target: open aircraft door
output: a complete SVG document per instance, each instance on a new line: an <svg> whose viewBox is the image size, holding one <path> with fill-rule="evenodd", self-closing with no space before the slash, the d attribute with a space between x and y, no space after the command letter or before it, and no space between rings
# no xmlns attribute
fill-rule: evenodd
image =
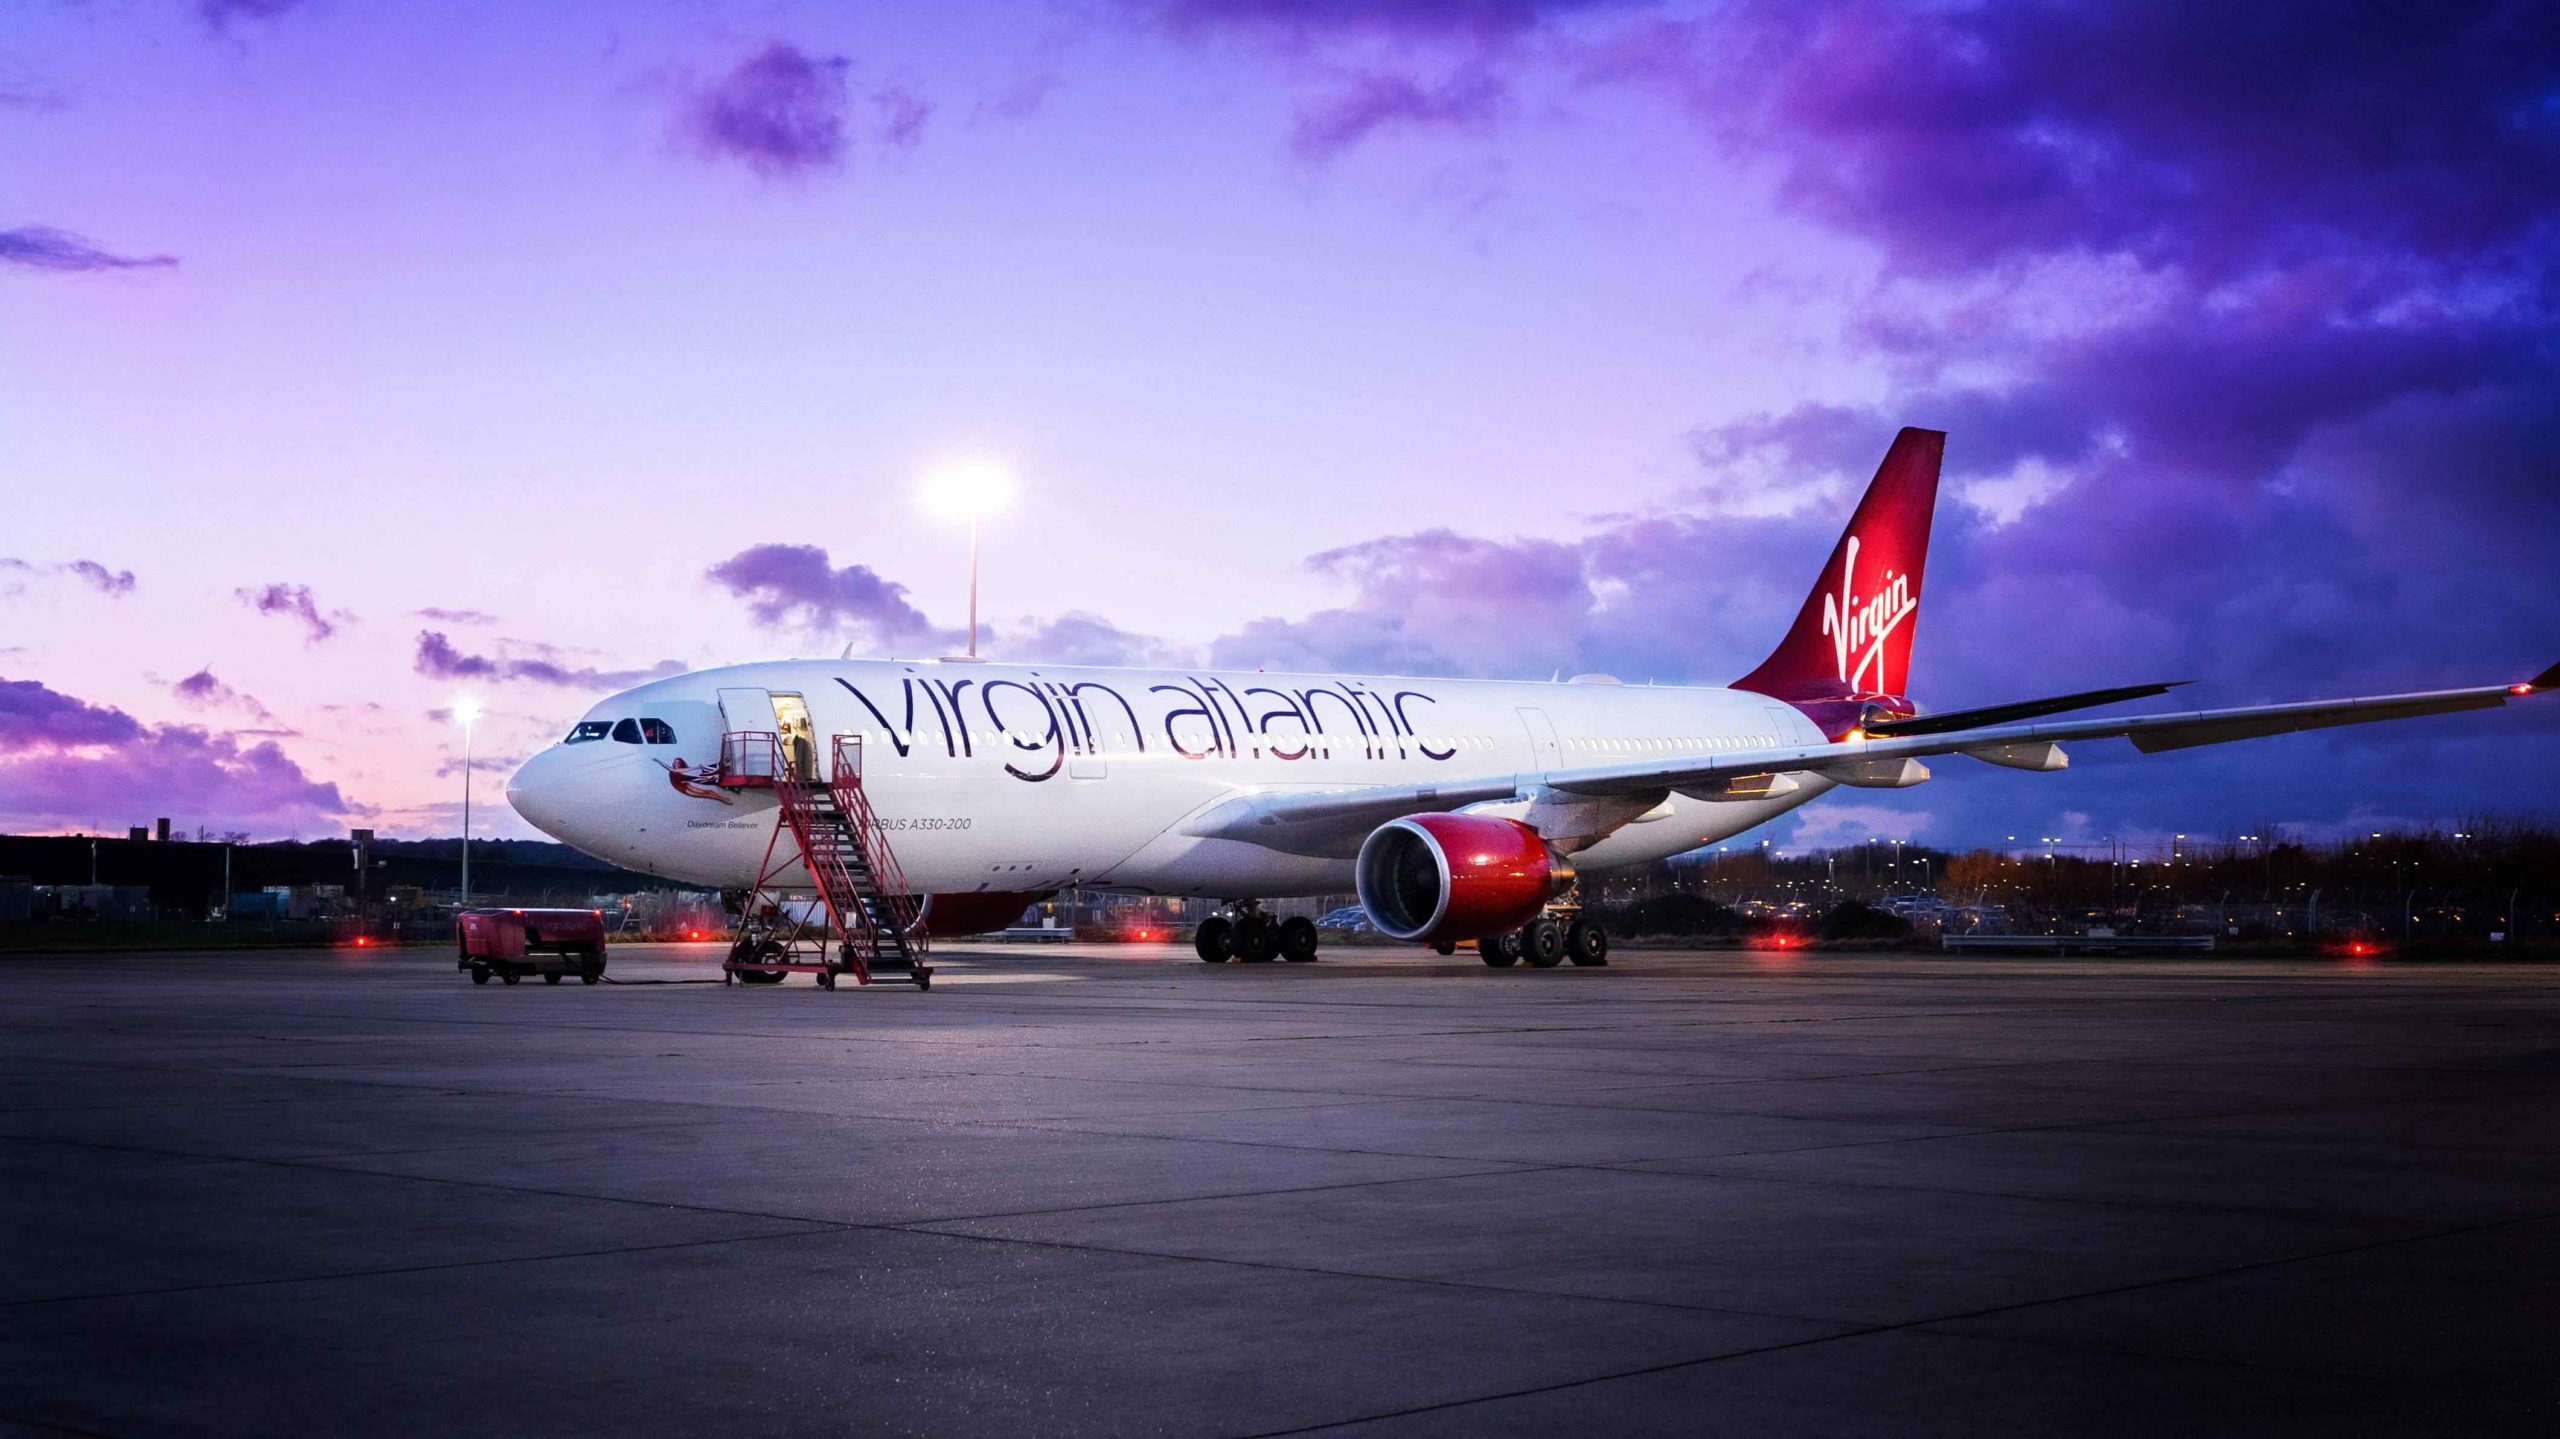
<svg viewBox="0 0 2560 1439"><path fill-rule="evenodd" d="M724 688L717 691L725 731L733 733L777 730L778 724L771 693L764 689Z"/></svg>

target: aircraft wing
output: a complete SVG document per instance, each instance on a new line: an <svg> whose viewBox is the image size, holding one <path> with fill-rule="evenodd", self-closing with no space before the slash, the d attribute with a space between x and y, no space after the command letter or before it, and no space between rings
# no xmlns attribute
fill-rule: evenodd
<svg viewBox="0 0 2560 1439"><path fill-rule="evenodd" d="M1478 803L1511 799L1538 780L1533 775L1505 775L1422 786L1400 785L1246 792L1209 806L1181 828L1188 835L1245 841L1292 854L1347 857L1375 826L1409 814L1457 810Z"/></svg>
<svg viewBox="0 0 2560 1439"><path fill-rule="evenodd" d="M1693 787L1756 774L1806 772L1853 779L1881 764L1941 754L2026 749L2069 741L2126 737L2145 754L2292 732L2496 707L2560 683L2560 664L2527 683L2147 715L1994 725L1956 732L1725 753L1684 761L1676 758L1557 772L1544 777L1549 786L1579 794L1606 795Z"/></svg>
<svg viewBox="0 0 2560 1439"><path fill-rule="evenodd" d="M2497 707L2545 689L2560 688L2560 664L2525 683L2135 716L1989 725L1952 732L1659 757L1642 761L1411 785L1249 792L1212 805L1183 827L1188 834L1249 841L1296 854L1331 854L1384 821L1412 813L1455 810L1550 790L1581 797L1665 797L1670 791L1728 794L1737 780L1806 772L1854 785L1891 786L1910 760L1950 753L1972 753L1991 762L2029 768L2056 768L2030 759L2061 742L2124 737L2147 754L2307 730Z"/></svg>

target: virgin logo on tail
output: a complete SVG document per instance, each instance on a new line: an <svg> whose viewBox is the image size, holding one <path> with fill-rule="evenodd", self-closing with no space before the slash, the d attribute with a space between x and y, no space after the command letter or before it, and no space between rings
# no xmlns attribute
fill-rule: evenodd
<svg viewBox="0 0 2560 1439"><path fill-rule="evenodd" d="M1861 600L1856 591L1854 579L1861 542L1853 533L1844 544L1838 594L1824 594L1821 631L1832 640L1839 678L1854 690L1891 694L1884 666L1884 648L1888 637L1916 612L1917 602L1909 575L1884 570L1875 593ZM1872 669L1872 684L1864 682Z"/></svg>

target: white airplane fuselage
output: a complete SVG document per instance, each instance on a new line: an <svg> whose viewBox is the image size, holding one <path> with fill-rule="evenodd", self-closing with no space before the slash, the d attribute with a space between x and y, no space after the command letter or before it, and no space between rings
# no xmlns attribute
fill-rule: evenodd
<svg viewBox="0 0 2560 1439"><path fill-rule="evenodd" d="M859 736L863 786L912 888L934 894L1042 892L1076 884L1143 893L1239 899L1349 892L1353 853L1292 853L1284 846L1185 833L1186 822L1242 795L1521 776L1525 794L1546 771L1688 753L1824 742L1819 727L1792 705L1735 689L920 661L783 661L710 669L652 682L597 703L568 739L532 756L508 782L509 801L534 826L602 860L688 883L727 888L752 886L775 828L777 803L769 790L722 790L697 778L720 759L723 733L776 730L804 712L818 765L827 765L836 736ZM1650 861L1738 835L1828 790L1828 781L1806 774L1784 795L1752 799L1671 798L1572 857L1583 873ZM1517 802L1482 806L1485 813L1517 813Z"/></svg>

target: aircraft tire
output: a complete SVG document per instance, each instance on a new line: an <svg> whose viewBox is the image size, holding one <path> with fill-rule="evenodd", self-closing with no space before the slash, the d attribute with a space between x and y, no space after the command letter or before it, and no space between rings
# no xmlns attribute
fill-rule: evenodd
<svg viewBox="0 0 2560 1439"><path fill-rule="evenodd" d="M1257 914L1248 916L1237 924L1234 937L1234 947L1237 958L1242 962L1250 964L1267 963L1278 957L1280 946L1278 927L1267 918Z"/></svg>
<svg viewBox="0 0 2560 1439"><path fill-rule="evenodd" d="M767 962L779 959L785 951L780 941L766 940L761 945L742 940L733 951L733 958L757 960ZM738 983L756 985L772 985L781 983L786 977L785 973L777 971L739 971L734 975Z"/></svg>
<svg viewBox="0 0 2560 1439"><path fill-rule="evenodd" d="M544 971L543 976L545 984L555 986L561 982L563 975L561 971Z"/></svg>
<svg viewBox="0 0 2560 1439"><path fill-rule="evenodd" d="M1278 946L1282 957L1289 962L1313 962L1318 956L1320 938L1313 921L1303 916L1294 916L1282 921L1278 927Z"/></svg>
<svg viewBox="0 0 2560 1439"><path fill-rule="evenodd" d="M1221 916L1213 916L1203 920L1195 930L1195 951L1204 963L1223 964L1233 955L1234 924Z"/></svg>
<svg viewBox="0 0 2560 1439"><path fill-rule="evenodd" d="M1553 967L1563 960L1565 947L1563 927L1550 917L1540 916L1517 932L1517 941L1520 957L1533 967L1544 968Z"/></svg>
<svg viewBox="0 0 2560 1439"><path fill-rule="evenodd" d="M1487 966L1497 968L1511 967L1520 958L1516 933L1503 934L1483 937L1477 941L1480 957Z"/></svg>
<svg viewBox="0 0 2560 1439"><path fill-rule="evenodd" d="M505 985L513 986L519 983L523 976L511 967L501 972L501 980Z"/></svg>
<svg viewBox="0 0 2560 1439"><path fill-rule="evenodd" d="M1457 948L1455 941L1445 940L1440 940L1432 943L1430 947L1435 954L1442 956L1449 956L1454 954Z"/></svg>
<svg viewBox="0 0 2560 1439"><path fill-rule="evenodd" d="M1605 966L1608 961L1609 939L1604 927L1587 916L1578 916L1566 933L1565 940L1567 958L1576 966L1585 967Z"/></svg>
<svg viewBox="0 0 2560 1439"><path fill-rule="evenodd" d="M475 985L484 985L489 981L490 971L486 963L474 963L470 970L472 981Z"/></svg>

